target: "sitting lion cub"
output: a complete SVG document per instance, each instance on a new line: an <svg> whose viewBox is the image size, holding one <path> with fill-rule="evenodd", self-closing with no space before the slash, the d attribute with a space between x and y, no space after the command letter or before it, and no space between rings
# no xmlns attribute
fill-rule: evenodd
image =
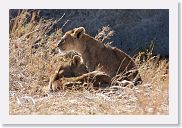
<svg viewBox="0 0 182 128"><path fill-rule="evenodd" d="M65 33L65 34L62 38L58 43L58 46L61 51L69 51L73 50L81 54L83 58L83 62L88 66L89 71L94 71L101 67L101 70L110 76L113 77L118 76L116 75L122 76L123 80L127 80L133 82L135 86L136 85L142 82L142 80L138 72L138 69L135 63L131 57L119 49L115 47L111 47L110 45L106 45L102 42L89 35L85 33L85 29L83 27L79 27L69 31Z"/></svg>
<svg viewBox="0 0 182 128"><path fill-rule="evenodd" d="M72 84L79 82L83 83L82 84L87 81L88 82L92 82L92 83L94 87L98 87L103 85L105 84L110 85L111 81L111 77L103 72L99 71L88 72L87 68L85 64L84 65L82 59L80 56L76 55L75 55L71 61L66 62L59 66L57 70L55 72L50 78L49 85L49 91L56 91L62 89L64 90L65 88L66 83L67 85L71 83Z"/></svg>

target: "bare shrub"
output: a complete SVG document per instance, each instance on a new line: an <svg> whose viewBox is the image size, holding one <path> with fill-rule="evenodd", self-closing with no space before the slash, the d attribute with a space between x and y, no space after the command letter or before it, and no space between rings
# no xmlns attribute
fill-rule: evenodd
<svg viewBox="0 0 182 128"><path fill-rule="evenodd" d="M9 55L10 81L10 89L14 89L12 87L16 86L18 81L23 86L34 84L36 83L39 86L44 86L46 85L48 81L48 77L57 65L59 65L62 59L56 52L55 47L56 47L56 43L61 37L62 30L61 29L57 29L56 31L49 35L49 32L52 30L53 26L59 21L50 20L46 20L42 19L38 20L34 17L38 17L38 12L33 12L31 13L26 10L22 10L19 14L14 20L11 24L10 33Z"/></svg>
<svg viewBox="0 0 182 128"><path fill-rule="evenodd" d="M131 88L122 86L122 81L116 81L116 84L104 89L100 89L96 91L92 89L88 90L80 90L74 89L62 91L56 93L50 94L45 93L45 92L50 76L60 64L68 59L70 57L62 57L58 52L56 48L56 42L62 37L62 29L53 30L54 25L60 21L62 17L58 20L45 20L38 17L39 12L34 11L32 12L25 10L19 12L18 16L10 21L9 68L9 81L10 85L9 90L9 113L14 115L19 114L45 114L43 115L52 114L83 115L106 114L112 114L116 115L121 114L128 114L132 115L137 114L168 114L168 84L169 80L168 69L168 61L152 54L153 46L143 52L138 53L134 58L139 68L139 72L143 81L142 85ZM96 37L99 40L104 41L112 35L113 31L112 32L108 26L100 30Z"/></svg>
<svg viewBox="0 0 182 128"><path fill-rule="evenodd" d="M99 30L98 33L95 37L95 39L99 40L103 42L107 39L110 39L111 36L113 36L114 32L115 31L111 30L112 29L108 26L103 26L105 27L101 27L103 28Z"/></svg>

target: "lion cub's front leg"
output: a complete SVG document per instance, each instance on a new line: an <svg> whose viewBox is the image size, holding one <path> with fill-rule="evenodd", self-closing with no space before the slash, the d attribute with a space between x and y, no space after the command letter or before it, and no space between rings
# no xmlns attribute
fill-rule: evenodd
<svg viewBox="0 0 182 128"><path fill-rule="evenodd" d="M60 65L53 75L52 74L49 80L48 91L52 91L50 92L55 91L57 91L59 87L60 83L61 82L57 79L59 79L61 74L63 73L60 71L62 67L62 65Z"/></svg>

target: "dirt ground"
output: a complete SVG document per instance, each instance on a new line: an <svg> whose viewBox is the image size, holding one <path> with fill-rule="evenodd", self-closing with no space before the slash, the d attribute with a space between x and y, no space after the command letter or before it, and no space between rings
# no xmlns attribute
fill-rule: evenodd
<svg viewBox="0 0 182 128"><path fill-rule="evenodd" d="M75 90L76 89L68 90L60 90L59 92L47 93L47 88L50 75L53 73L57 66L66 61L66 58L61 56L56 48L56 42L62 37L62 28L53 30L53 26L59 21L51 20L37 20L37 12L30 13L25 10L15 18L10 21L10 25L9 66L10 71L9 74L10 77L9 82L9 114L12 115L60 115L101 115L105 114L114 115L153 115L164 115L169 114L169 102L168 85L169 81L168 66L168 60L152 54L152 51L155 46L151 46L144 51L137 53L134 57L134 59L139 68L139 71L143 81L141 85L132 88L128 87L122 87L119 80L116 85L103 89L95 90L91 89L89 90L85 89Z"/></svg>

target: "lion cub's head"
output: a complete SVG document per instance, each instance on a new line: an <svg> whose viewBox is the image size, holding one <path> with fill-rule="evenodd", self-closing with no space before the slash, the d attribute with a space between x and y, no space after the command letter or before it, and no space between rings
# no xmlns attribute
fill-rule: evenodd
<svg viewBox="0 0 182 128"><path fill-rule="evenodd" d="M83 35L84 33L85 35L85 31L84 27L78 27L80 28L76 28L65 33L65 34L62 38L58 43L58 46L60 50L64 51L64 50L66 51L75 50L79 49L80 45L80 41Z"/></svg>
<svg viewBox="0 0 182 128"><path fill-rule="evenodd" d="M84 64L82 58L78 55L76 55L72 57L74 58L69 61L63 64L59 70L59 75L60 73L62 77L72 77L79 76L83 74L88 72L86 65Z"/></svg>
<svg viewBox="0 0 182 128"><path fill-rule="evenodd" d="M81 56L77 55L75 55L70 61L66 62L59 66L55 72L51 75L49 83L49 91L53 91L58 90L58 87L62 85L59 85L60 83L61 78L65 78L74 77L81 76L83 74L88 73L88 70L85 64L84 64L82 59Z"/></svg>

